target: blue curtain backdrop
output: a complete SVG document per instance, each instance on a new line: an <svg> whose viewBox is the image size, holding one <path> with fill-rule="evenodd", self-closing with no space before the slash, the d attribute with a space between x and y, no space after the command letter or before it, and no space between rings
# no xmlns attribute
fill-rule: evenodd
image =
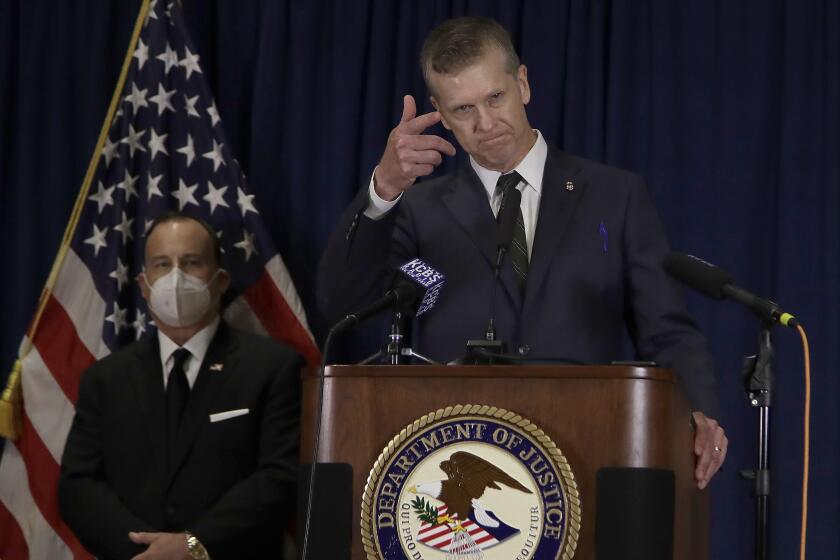
<svg viewBox="0 0 840 560"><path fill-rule="evenodd" d="M318 337L326 328L314 305L313 280L321 251L338 216L376 164L389 130L399 120L402 94L411 93L430 109L416 60L423 38L435 24L448 17L466 14L491 15L511 30L528 72L533 93L528 115L549 141L571 152L633 170L646 177L675 248L703 256L729 270L742 285L777 300L799 316L809 331L813 356L813 427L809 547L810 558L837 558L840 550L840 448L839 444L840 288L840 3L833 0L617 1L301 1L183 0L184 10L230 139L302 297ZM5 253L0 293L3 318L0 357L3 371L9 369L54 257L112 94L140 1L0 1L0 230ZM712 302L687 293L688 304L708 338L716 359L730 447L726 468L714 481L713 559L739 559L752 557L753 516L749 485L736 472L755 465L756 417L743 398L739 371L742 357L756 350L758 321L735 304ZM774 558L792 558L797 554L803 394L803 354L794 331L776 331L777 380L772 423L772 550ZM379 332L370 327L338 349L345 356L364 353L378 344Z"/></svg>

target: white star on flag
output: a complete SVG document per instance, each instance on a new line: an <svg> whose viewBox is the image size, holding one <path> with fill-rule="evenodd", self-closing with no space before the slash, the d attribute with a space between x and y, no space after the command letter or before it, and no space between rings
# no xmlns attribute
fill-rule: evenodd
<svg viewBox="0 0 840 560"><path fill-rule="evenodd" d="M113 192L115 189L114 185L106 189L100 180L98 183L98 191L88 197L88 199L96 202L98 207L98 213L101 214L104 208L114 204L113 199Z"/></svg>
<svg viewBox="0 0 840 560"><path fill-rule="evenodd" d="M202 156L213 161L214 165L214 172L216 172L219 166L225 164L224 159L222 152L222 148L224 144L218 144L214 138L213 141L213 149L201 155Z"/></svg>
<svg viewBox="0 0 840 560"><path fill-rule="evenodd" d="M107 227L101 230L97 226L96 224L93 224L93 232L92 236L84 240L84 243L94 247L94 256L98 256L99 249L107 247L107 243L105 239L108 229Z"/></svg>
<svg viewBox="0 0 840 560"><path fill-rule="evenodd" d="M135 131L133 124L129 124L129 131L128 135L120 140L120 143L124 143L128 145L130 150L130 156L133 157L136 150L144 152L147 150L141 145L141 137L145 134L146 130Z"/></svg>
<svg viewBox="0 0 840 560"><path fill-rule="evenodd" d="M201 197L210 204L210 213L212 214L218 206L222 206L229 209L229 206L223 197L224 194L229 187L225 186L216 189L210 180L207 184L208 188L208 193Z"/></svg>
<svg viewBox="0 0 840 560"><path fill-rule="evenodd" d="M220 120L220 117L214 101L206 110L207 113L211 120L211 126L215 126Z"/></svg>
<svg viewBox="0 0 840 560"><path fill-rule="evenodd" d="M168 74L171 68L178 65L178 59L177 52L171 48L169 43L167 41L165 52L155 57L159 60L163 61L165 65L165 73Z"/></svg>
<svg viewBox="0 0 840 560"><path fill-rule="evenodd" d="M158 0L151 0L146 17L144 24L144 26L148 25L149 18L150 19L160 20L159 19L156 13L156 7Z"/></svg>
<svg viewBox="0 0 840 560"><path fill-rule="evenodd" d="M145 315L142 311L138 310L137 313L137 317L132 324L136 334L136 338L139 339L146 330L146 325L145 327L146 319Z"/></svg>
<svg viewBox="0 0 840 560"><path fill-rule="evenodd" d="M245 259L247 263L250 259L253 254L257 254L257 251L254 245L254 235L250 233L245 229L243 232L243 240L239 242L234 244L235 247L242 249L245 253Z"/></svg>
<svg viewBox="0 0 840 560"><path fill-rule="evenodd" d="M187 159L186 163L186 167L190 166L195 157L194 141L192 137L188 132L187 139L187 144L181 148L177 149L177 152L185 155Z"/></svg>
<svg viewBox="0 0 840 560"><path fill-rule="evenodd" d="M184 58L179 61L179 65L185 68L186 74L188 80L193 72L202 73L202 72L198 64L199 55L191 53L188 47L185 47L185 54Z"/></svg>
<svg viewBox="0 0 840 560"><path fill-rule="evenodd" d="M198 184L187 186L182 179L179 178L179 189L172 191L171 195L179 201L179 211L182 211L189 203L198 206L198 203L194 196L194 191L198 188Z"/></svg>
<svg viewBox="0 0 840 560"><path fill-rule="evenodd" d="M131 196L137 197L137 191L135 185L138 179L138 176L131 176L127 168L125 171L124 180L115 186L120 190L124 190L126 193L126 203L130 200Z"/></svg>
<svg viewBox="0 0 840 560"><path fill-rule="evenodd" d="M185 104L186 110L188 115L200 118L200 115L196 109L195 106L200 96L196 95L190 98L185 94L184 96L185 100Z"/></svg>
<svg viewBox="0 0 840 560"><path fill-rule="evenodd" d="M158 153L162 153L168 156L169 154L164 144L164 143L169 133L158 136L153 127L150 131L151 136L148 144L150 151L150 160L153 160Z"/></svg>
<svg viewBox="0 0 840 560"><path fill-rule="evenodd" d="M141 71L145 63L148 59L149 53L149 49L147 45L145 45L142 39L138 39L138 45L132 57L138 59L138 66Z"/></svg>
<svg viewBox="0 0 840 560"><path fill-rule="evenodd" d="M128 308L120 308L116 300L114 303L114 310L111 315L105 316L105 321L114 323L115 334L118 334L121 329L128 326L127 317Z"/></svg>
<svg viewBox="0 0 840 560"><path fill-rule="evenodd" d="M128 283L128 273L129 269L128 266L124 265L121 259L118 258L116 264L116 269L109 274L109 277L117 280L118 286L118 291L122 291L123 285Z"/></svg>
<svg viewBox="0 0 840 560"><path fill-rule="evenodd" d="M148 172L147 177L147 200L151 200L153 196L157 196L164 197L161 191L159 185L163 177L162 173L152 178L151 172Z"/></svg>
<svg viewBox="0 0 840 560"><path fill-rule="evenodd" d="M249 210L257 215L258 213L253 203L254 195L250 194L246 194L240 187L237 187L238 194L237 199L237 203L242 213L243 219Z"/></svg>
<svg viewBox="0 0 840 560"><path fill-rule="evenodd" d="M171 99L177 91L175 90L167 91L160 82L158 84L158 93L154 96L150 97L149 100L157 105L158 116L162 115L165 110L175 111L171 101Z"/></svg>
<svg viewBox="0 0 840 560"><path fill-rule="evenodd" d="M125 101L131 104L134 113L137 113L138 107L147 107L148 103L146 96L148 90L146 89L138 90L136 83L132 83L132 89L131 93L125 97Z"/></svg>
<svg viewBox="0 0 840 560"><path fill-rule="evenodd" d="M104 147L103 145L102 154L105 158L106 162L106 166L110 165L112 159L119 158L119 154L117 153L119 142L112 142L110 138L106 137Z"/></svg>
<svg viewBox="0 0 840 560"><path fill-rule="evenodd" d="M120 224L114 226L113 229L118 232L122 234L123 238L123 243L125 243L133 238L132 225L135 220L132 218L128 218L125 211L122 211L122 220Z"/></svg>

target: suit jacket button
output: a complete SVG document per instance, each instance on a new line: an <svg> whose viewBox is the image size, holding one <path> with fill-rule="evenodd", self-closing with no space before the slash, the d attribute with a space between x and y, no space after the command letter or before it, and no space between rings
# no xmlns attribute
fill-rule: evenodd
<svg viewBox="0 0 840 560"><path fill-rule="evenodd" d="M519 354L524 356L528 354L530 350L530 347L526 344L519 346L518 351Z"/></svg>

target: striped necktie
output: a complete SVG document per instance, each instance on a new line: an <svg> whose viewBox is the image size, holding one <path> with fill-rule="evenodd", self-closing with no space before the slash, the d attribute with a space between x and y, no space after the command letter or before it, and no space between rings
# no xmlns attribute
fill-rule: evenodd
<svg viewBox="0 0 840 560"><path fill-rule="evenodd" d="M527 278L529 263L527 240L522 211L520 206L517 216L515 225L513 238L510 249L510 259L517 277L520 293L524 295ZM496 190L496 194L503 198L505 193L511 188L516 188L519 183L523 181L522 177L515 170L514 172L500 176L497 182Z"/></svg>

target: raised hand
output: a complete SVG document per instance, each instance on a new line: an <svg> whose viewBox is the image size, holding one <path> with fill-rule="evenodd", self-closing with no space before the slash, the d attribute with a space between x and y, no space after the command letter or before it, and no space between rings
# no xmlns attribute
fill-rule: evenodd
<svg viewBox="0 0 840 560"><path fill-rule="evenodd" d="M424 130L440 121L440 113L436 111L416 116L416 102L410 94L403 98L404 104L402 116L397 126L391 131L383 155L374 175L374 187L378 195L385 200L393 200L410 187L418 177L429 175L433 172L435 167L441 163L443 155L454 156L456 151L452 144L439 136L422 134Z"/></svg>

